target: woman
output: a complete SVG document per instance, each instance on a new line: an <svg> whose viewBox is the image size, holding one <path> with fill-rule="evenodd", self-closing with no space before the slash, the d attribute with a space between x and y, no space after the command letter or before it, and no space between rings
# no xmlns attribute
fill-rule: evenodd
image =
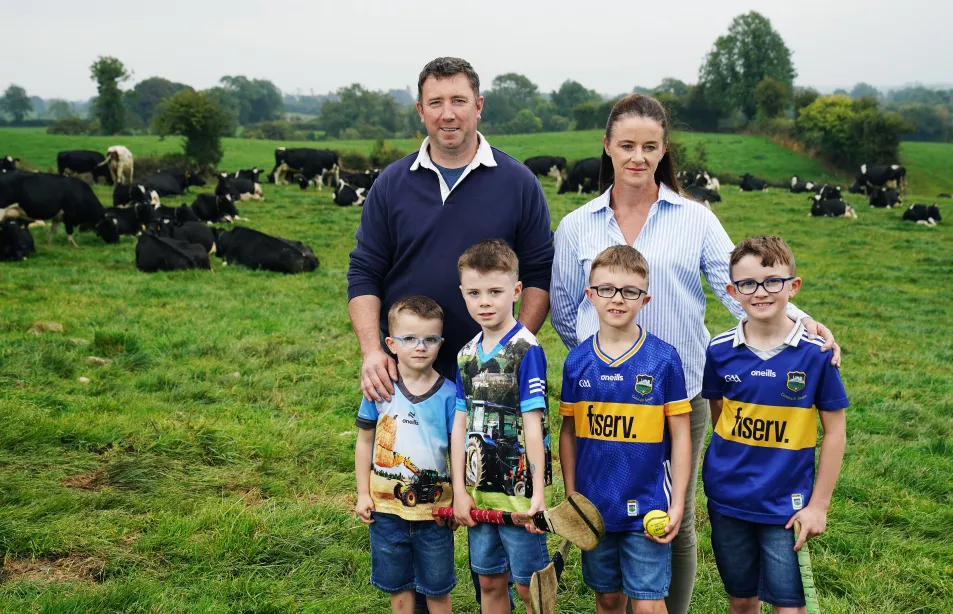
<svg viewBox="0 0 953 614"><path fill-rule="evenodd" d="M645 256L649 264L651 303L640 312L636 322L676 348L682 361L691 408L693 463L684 515L672 550L672 582L666 603L669 613L686 614L691 598L697 564L694 524L694 497L700 457L709 414L708 402L700 397L705 355L709 337L704 321L705 301L699 271L703 272L716 297L739 320L745 316L739 304L727 295L725 288L729 280L729 254L734 246L715 215L702 205L681 196L672 157L668 150L668 121L662 105L652 97L632 93L615 104L609 116L604 137L600 179L601 195L563 218L555 234L555 254L551 287L551 322L569 350L599 330L597 314L585 294L592 259L606 247L623 244L633 246ZM793 306L788 310L793 318L802 317L810 335L820 334L827 341L822 350L833 348L832 364L839 366L841 353L830 331Z"/></svg>

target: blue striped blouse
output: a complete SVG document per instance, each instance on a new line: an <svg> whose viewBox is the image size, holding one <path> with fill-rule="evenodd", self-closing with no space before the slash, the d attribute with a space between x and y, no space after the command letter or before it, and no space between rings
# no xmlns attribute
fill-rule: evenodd
<svg viewBox="0 0 953 614"><path fill-rule="evenodd" d="M738 320L745 316L740 304L727 294L725 287L729 282L729 257L734 245L714 213L699 203L683 197L661 183L659 190L659 200L652 205L644 225L632 246L643 254L649 263L649 290L652 300L637 316L636 321L647 330L675 347L683 363L687 392L690 399L701 391L706 350L710 337L704 322L706 303L699 270L703 273L715 295ZM555 250L551 286L551 322L567 348L571 349L596 332L600 328L597 313L585 295L592 259L609 246L627 244L610 206L611 189L568 215L561 221L555 234ZM790 304L789 312L793 317L808 316Z"/></svg>

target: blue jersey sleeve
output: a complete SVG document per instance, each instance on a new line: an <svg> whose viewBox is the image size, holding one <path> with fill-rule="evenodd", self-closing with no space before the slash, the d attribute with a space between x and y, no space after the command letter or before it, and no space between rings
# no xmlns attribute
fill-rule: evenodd
<svg viewBox="0 0 953 614"><path fill-rule="evenodd" d="M814 404L820 411L832 411L844 409L849 406L846 390L841 379L840 370L830 364L829 354L819 354L822 366L820 370L821 374L821 380L817 388Z"/></svg>
<svg viewBox="0 0 953 614"><path fill-rule="evenodd" d="M701 394L704 399L721 399L724 395L724 381L717 371L715 362L712 353L710 344L706 352L706 356Z"/></svg>
<svg viewBox="0 0 953 614"><path fill-rule="evenodd" d="M460 369L458 368L456 378L456 387L455 410L458 411L466 412L466 395L465 393Z"/></svg>
<svg viewBox="0 0 953 614"><path fill-rule="evenodd" d="M672 348L668 367L665 374L664 397L664 409L666 417L691 412L691 405L687 395L683 369L680 358L676 350Z"/></svg>
<svg viewBox="0 0 953 614"><path fill-rule="evenodd" d="M568 356L564 364L560 397L560 415L567 416L572 416L574 413L574 405L578 399L578 396L575 388L577 378L573 372L571 361Z"/></svg>
<svg viewBox="0 0 953 614"><path fill-rule="evenodd" d="M355 423L359 428L372 429L376 428L376 426L379 414L377 408L376 403L363 398L362 400Z"/></svg>
<svg viewBox="0 0 953 614"><path fill-rule="evenodd" d="M534 345L529 348L519 365L518 374L518 379L520 406L520 411L525 412L539 409L543 410L547 409L546 382L546 374L547 368L545 354L540 346Z"/></svg>

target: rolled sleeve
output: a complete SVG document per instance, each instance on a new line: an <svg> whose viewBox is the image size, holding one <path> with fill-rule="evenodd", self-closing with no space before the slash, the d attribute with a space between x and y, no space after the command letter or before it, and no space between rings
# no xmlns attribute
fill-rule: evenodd
<svg viewBox="0 0 953 614"><path fill-rule="evenodd" d="M585 295L585 276L583 268L579 266L576 248L578 241L577 232L568 217L560 223L555 234L555 243L550 294L551 310L551 324L567 348L571 350L578 345L576 328L579 306Z"/></svg>
<svg viewBox="0 0 953 614"><path fill-rule="evenodd" d="M713 213L707 212L709 221L702 249L702 256L701 267L706 279L714 294L725 307L739 320L744 318L745 314L740 304L727 293L726 286L731 283L730 272L730 255L733 249L734 245L718 219Z"/></svg>
<svg viewBox="0 0 953 614"><path fill-rule="evenodd" d="M541 185L535 179L524 201L524 212L517 230L516 239L516 251L519 261L520 277L524 287L531 287L549 291L554 253L553 236L549 211Z"/></svg>
<svg viewBox="0 0 953 614"><path fill-rule="evenodd" d="M350 254L350 262L347 276L349 301L357 296L372 295L383 299L383 281L393 263L393 243L390 236L389 225L384 204L384 194L387 186L379 179L370 190L362 211L361 221L355 235L358 244Z"/></svg>

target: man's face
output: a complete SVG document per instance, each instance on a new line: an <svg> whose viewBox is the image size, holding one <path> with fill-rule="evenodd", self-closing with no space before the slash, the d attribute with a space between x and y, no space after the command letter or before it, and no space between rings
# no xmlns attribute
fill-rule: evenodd
<svg viewBox="0 0 953 614"><path fill-rule="evenodd" d="M452 77L438 79L432 76L428 77L422 86L421 99L417 104L417 109L426 128L432 146L451 156L456 156L470 148L475 148L477 135L476 128L483 104L483 97L475 94L465 73L458 73Z"/></svg>

